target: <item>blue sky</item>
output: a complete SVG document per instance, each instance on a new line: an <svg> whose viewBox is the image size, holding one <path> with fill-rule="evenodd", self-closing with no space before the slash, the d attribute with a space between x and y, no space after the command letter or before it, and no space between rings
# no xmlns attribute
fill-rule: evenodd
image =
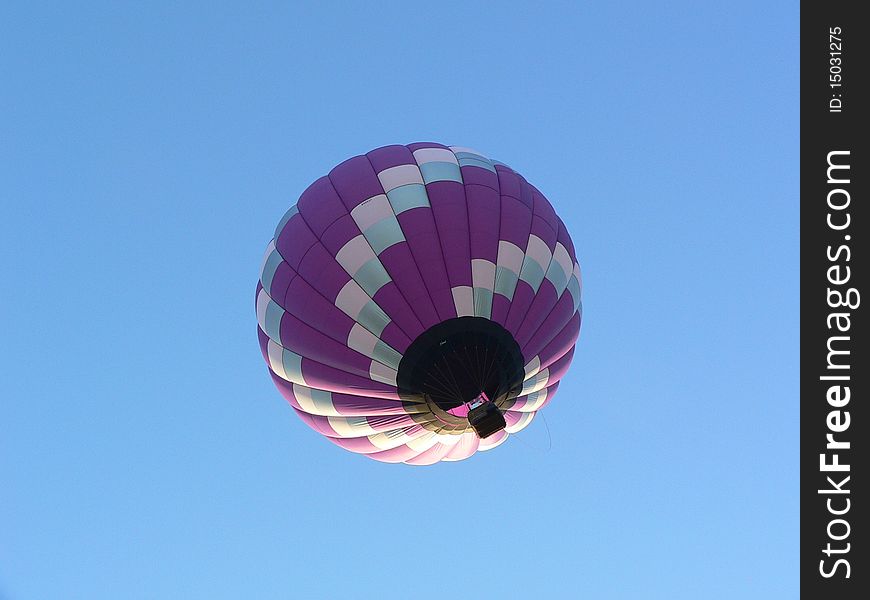
<svg viewBox="0 0 870 600"><path fill-rule="evenodd" d="M5 282L0 291L0 593L3 599L269 598L794 598L798 592L798 3L563 3L313 4L105 3L5 5L0 10L0 264ZM516 168L549 197L573 236L584 277L584 322L572 369L542 419L500 448L465 461L420 468L376 463L336 448L306 428L272 386L258 348L253 298L261 256L279 218L311 181L345 158L385 144L424 140L471 146Z"/></svg>

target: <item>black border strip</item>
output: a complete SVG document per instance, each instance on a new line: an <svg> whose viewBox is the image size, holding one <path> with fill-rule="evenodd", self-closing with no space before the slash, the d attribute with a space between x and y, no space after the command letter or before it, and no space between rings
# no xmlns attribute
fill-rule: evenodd
<svg viewBox="0 0 870 600"><path fill-rule="evenodd" d="M866 306L870 299L859 297L865 291L867 238L870 234L866 180L870 175L866 145L869 104L864 80L870 73L866 52L870 24L857 16L859 3L829 2L802 3L801 10L801 372L801 525L800 560L801 594L808 598L870 598L866 522L868 494L870 479L862 458L870 441L867 425L868 376Z"/></svg>

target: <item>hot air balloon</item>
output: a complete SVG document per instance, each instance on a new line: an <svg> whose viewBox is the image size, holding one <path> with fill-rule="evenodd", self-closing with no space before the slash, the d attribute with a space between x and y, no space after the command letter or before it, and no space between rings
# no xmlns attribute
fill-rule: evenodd
<svg viewBox="0 0 870 600"><path fill-rule="evenodd" d="M275 385L305 423L338 446L379 461L422 465L466 459L476 452L494 448L525 427L553 397L571 361L581 322L581 276L570 235L546 197L514 170L471 149L434 143L385 146L345 161L309 186L282 218L266 251L256 292L259 343Z"/></svg>

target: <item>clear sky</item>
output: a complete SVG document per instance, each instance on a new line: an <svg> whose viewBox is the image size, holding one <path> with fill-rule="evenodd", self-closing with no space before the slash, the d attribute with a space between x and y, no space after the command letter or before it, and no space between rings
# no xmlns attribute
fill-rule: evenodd
<svg viewBox="0 0 870 600"><path fill-rule="evenodd" d="M639 3L313 3L308 8L285 3L4 3L0 11L0 340L0 597L5 599L472 598L796 598L798 591L798 2ZM573 365L545 415L505 445L464 462L422 467L381 464L339 449L305 427L274 388L257 345L254 291L263 252L278 220L308 184L345 158L385 144L435 141L472 147L515 168L547 195L571 231L584 276L584 321Z"/></svg>

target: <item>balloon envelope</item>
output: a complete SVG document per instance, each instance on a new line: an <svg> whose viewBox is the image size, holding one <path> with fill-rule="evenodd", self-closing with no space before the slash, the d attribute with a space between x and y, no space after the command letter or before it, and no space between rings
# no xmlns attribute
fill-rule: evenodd
<svg viewBox="0 0 870 600"><path fill-rule="evenodd" d="M424 464L465 459L479 450L491 449L528 425L553 396L570 363L581 323L581 277L571 237L546 198L514 170L473 150L430 143L386 146L347 160L308 187L280 221L265 254L255 297L260 345L274 383L303 421L336 445L379 461ZM482 439L469 420L469 412L504 421ZM475 410L470 403L479 398L486 406Z"/></svg>

